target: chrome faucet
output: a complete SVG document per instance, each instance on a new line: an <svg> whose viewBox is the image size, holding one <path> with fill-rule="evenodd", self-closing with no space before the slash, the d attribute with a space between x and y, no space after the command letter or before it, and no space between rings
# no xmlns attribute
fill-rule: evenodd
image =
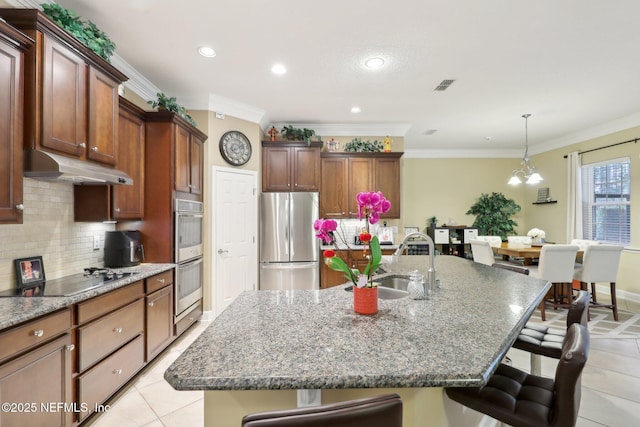
<svg viewBox="0 0 640 427"><path fill-rule="evenodd" d="M407 243L410 238L417 237L421 237L427 241L429 250L429 265L427 273L427 279L424 285L425 287L425 295L427 295L428 287L434 291L436 287L436 273L434 264L435 256L435 246L432 238L426 234L419 232L414 232L405 236L402 242L392 256L396 257L401 255L404 251Z"/></svg>

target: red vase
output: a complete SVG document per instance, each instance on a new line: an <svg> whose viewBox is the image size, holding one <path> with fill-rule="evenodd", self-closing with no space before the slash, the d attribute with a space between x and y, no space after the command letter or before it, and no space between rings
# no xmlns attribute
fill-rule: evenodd
<svg viewBox="0 0 640 427"><path fill-rule="evenodd" d="M353 290L354 298L354 310L356 313L368 315L375 314L378 312L378 287L367 287L359 288L354 286Z"/></svg>

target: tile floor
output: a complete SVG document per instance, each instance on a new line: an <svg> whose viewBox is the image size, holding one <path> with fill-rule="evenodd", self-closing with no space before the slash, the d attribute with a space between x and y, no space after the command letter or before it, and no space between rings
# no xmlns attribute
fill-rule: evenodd
<svg viewBox="0 0 640 427"><path fill-rule="evenodd" d="M582 377L582 399L577 427L607 426L611 427L640 425L640 339L609 339L600 338L591 340L590 355ZM112 401L109 412L92 421L91 427L179 427L203 426L203 392L175 391L163 378L163 373L185 348L208 326L209 322L199 322L169 348L151 365L146 368L131 385ZM529 354L513 348L508 355L512 360L513 366L529 371ZM543 358L542 368L544 376L552 377L555 371L556 360ZM631 304L621 301L620 308L640 313L640 304Z"/></svg>

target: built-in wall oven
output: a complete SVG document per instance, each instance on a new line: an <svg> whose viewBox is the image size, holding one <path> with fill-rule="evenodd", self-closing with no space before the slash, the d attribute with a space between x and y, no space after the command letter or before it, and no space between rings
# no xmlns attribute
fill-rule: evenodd
<svg viewBox="0 0 640 427"><path fill-rule="evenodd" d="M202 296L203 268L202 256L203 252L203 203L195 201L180 199L175 199L174 209L175 215L175 263L177 264L175 286L175 322L179 321L189 312L189 308L198 302Z"/></svg>

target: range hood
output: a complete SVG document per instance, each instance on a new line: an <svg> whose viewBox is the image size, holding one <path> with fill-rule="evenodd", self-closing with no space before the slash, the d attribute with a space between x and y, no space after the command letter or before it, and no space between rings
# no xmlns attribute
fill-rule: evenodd
<svg viewBox="0 0 640 427"><path fill-rule="evenodd" d="M127 174L117 169L101 166L97 164L39 150L25 150L26 160L24 176L40 180L53 181L65 181L77 184L111 184L132 185L133 181Z"/></svg>

